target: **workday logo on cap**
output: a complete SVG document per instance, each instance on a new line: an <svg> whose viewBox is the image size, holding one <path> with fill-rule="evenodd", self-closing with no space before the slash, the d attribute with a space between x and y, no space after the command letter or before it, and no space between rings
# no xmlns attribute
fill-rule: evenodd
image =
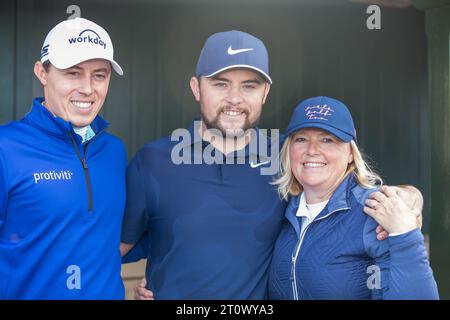
<svg viewBox="0 0 450 320"><path fill-rule="evenodd" d="M114 52L112 42L106 30L92 21L82 18L74 18L76 19L66 20L58 24L48 33L41 50L41 62L48 61L58 69L66 69L85 61L93 59L103 59L108 60L113 68L119 75L123 75L123 71L119 64L113 58Z"/></svg>
<svg viewBox="0 0 450 320"><path fill-rule="evenodd" d="M69 43L71 44L75 44L81 42L90 43L99 45L105 49L106 49L106 43L101 40L101 38L94 30L90 29L86 29L82 31L81 31L78 37L73 37L68 39Z"/></svg>

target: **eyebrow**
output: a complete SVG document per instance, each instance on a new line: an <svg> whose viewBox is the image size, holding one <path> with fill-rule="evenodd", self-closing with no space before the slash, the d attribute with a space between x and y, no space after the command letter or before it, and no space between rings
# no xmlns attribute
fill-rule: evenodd
<svg viewBox="0 0 450 320"><path fill-rule="evenodd" d="M82 68L77 66L71 66L73 67L69 67L68 70L76 69L77 70L82 70Z"/></svg>
<svg viewBox="0 0 450 320"><path fill-rule="evenodd" d="M334 135L327 131L315 128L308 128L304 128L307 129L313 130L316 129L318 131L318 135L322 137L323 136L330 136L334 137ZM300 135L304 135L306 134L299 131L294 134L295 136Z"/></svg>
<svg viewBox="0 0 450 320"><path fill-rule="evenodd" d="M218 76L212 76L210 79L213 81L220 81L227 82L231 82L230 80L226 78L222 78Z"/></svg>
<svg viewBox="0 0 450 320"><path fill-rule="evenodd" d="M247 80L242 83L248 84L246 83L248 83L263 84L261 83L265 82L257 78L251 80Z"/></svg>
<svg viewBox="0 0 450 320"><path fill-rule="evenodd" d="M110 69L104 68L98 68L100 69L95 69L94 72L106 72L106 73L110 72Z"/></svg>
<svg viewBox="0 0 450 320"><path fill-rule="evenodd" d="M251 79L243 81L242 83L246 84L251 83L259 84L263 83L263 81L257 78L253 78L255 79ZM217 76L212 76L210 79L213 81L221 81L230 83L231 81L231 80Z"/></svg>
<svg viewBox="0 0 450 320"><path fill-rule="evenodd" d="M93 70L93 72L104 72L108 73L110 70L107 68L101 68ZM69 68L68 69L68 70L72 70L74 69L79 71L83 71L84 69L78 66L73 66Z"/></svg>

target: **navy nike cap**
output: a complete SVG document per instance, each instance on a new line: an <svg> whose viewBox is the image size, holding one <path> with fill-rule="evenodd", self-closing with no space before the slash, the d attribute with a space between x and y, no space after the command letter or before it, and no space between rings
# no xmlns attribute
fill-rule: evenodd
<svg viewBox="0 0 450 320"><path fill-rule="evenodd" d="M269 62L267 49L261 40L247 33L240 31L233 30L229 31L216 33L210 36L206 41L201 51L196 68L196 76L210 77L229 69L236 68L247 68L252 69L258 72L264 77L266 81L272 84L272 80L269 75Z"/></svg>

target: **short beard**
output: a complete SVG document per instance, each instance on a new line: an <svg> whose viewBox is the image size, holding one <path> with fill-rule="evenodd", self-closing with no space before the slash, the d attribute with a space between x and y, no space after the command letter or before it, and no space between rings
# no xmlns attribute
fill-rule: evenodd
<svg viewBox="0 0 450 320"><path fill-rule="evenodd" d="M220 114L223 110L222 108L218 113L216 117L210 122L205 115L201 112L201 118L207 130L210 129L215 129L220 131L224 137L230 137L239 138L245 135L245 132L249 129L256 127L259 123L259 118L252 122L248 121L248 111L243 111L246 115L246 119L242 127L236 129L236 131L224 128L219 124L219 118Z"/></svg>

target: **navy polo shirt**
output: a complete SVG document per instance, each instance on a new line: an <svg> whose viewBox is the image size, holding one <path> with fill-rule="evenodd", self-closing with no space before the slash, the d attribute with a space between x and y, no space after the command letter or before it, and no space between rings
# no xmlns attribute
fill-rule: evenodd
<svg viewBox="0 0 450 320"><path fill-rule="evenodd" d="M122 241L133 245L147 233L150 240L146 272L147 288L153 291L156 299L266 299L268 271L274 245L282 224L286 204L280 200L275 186L270 184L272 176L260 174L260 168L252 168L249 160L251 153L247 145L244 153L227 155L236 158L233 164L182 164L174 164L171 158L172 150L179 142L166 137L146 145L135 155L127 170L127 202L123 224ZM212 147L205 141L194 139L183 146L183 151L190 151L193 158L196 151ZM245 157L245 163L237 164L237 157ZM188 130L194 138L194 125Z"/></svg>

